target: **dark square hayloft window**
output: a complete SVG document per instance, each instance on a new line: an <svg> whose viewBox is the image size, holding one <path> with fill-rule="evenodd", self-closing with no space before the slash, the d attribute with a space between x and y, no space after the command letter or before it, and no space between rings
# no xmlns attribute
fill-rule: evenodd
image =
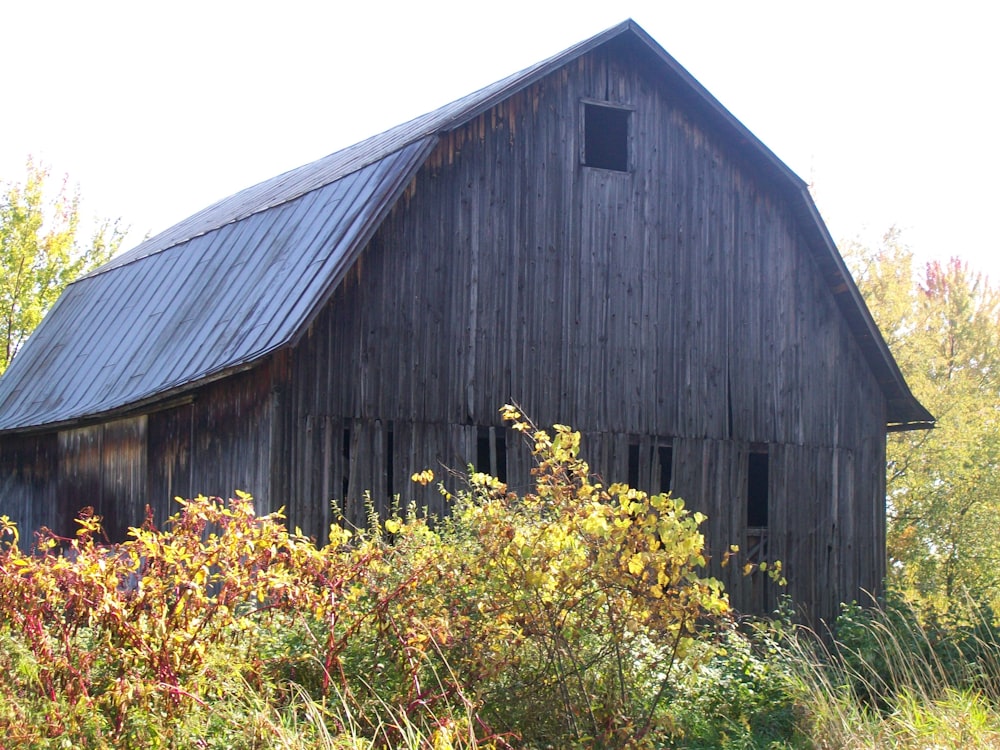
<svg viewBox="0 0 1000 750"><path fill-rule="evenodd" d="M629 171L629 150L628 145L630 109L588 103L584 105L584 163L587 166L623 172Z"/></svg>

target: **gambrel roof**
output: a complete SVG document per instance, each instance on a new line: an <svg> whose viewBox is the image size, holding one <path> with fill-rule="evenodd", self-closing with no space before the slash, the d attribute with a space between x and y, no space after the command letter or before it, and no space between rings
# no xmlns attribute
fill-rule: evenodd
<svg viewBox="0 0 1000 750"><path fill-rule="evenodd" d="M461 125L575 59L599 47L629 47L678 92L680 98L769 177L795 211L817 265L887 398L889 429L930 427L934 418L913 398L801 180L789 169L631 19L539 63L436 110L345 149L230 196L157 235L70 285L0 380L0 431L49 429L142 410L219 377L253 366L268 354L294 343L324 304L443 134Z"/></svg>

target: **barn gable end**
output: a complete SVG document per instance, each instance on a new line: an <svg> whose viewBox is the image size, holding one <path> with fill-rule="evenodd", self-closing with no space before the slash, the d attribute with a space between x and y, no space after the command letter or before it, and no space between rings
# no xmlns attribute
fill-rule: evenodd
<svg viewBox="0 0 1000 750"><path fill-rule="evenodd" d="M839 602L879 588L884 571L884 454L886 429L929 427L933 420L909 392L809 198L805 186L636 25L628 21L538 65L361 144L226 199L72 285L0 383L0 511L60 524L84 489L121 533L150 502L162 517L171 496L251 490L262 510L285 504L292 523L321 536L334 516L333 502L352 520L362 520L365 490L383 508L400 491L444 513L439 495L407 486L410 474L426 467L475 465L503 473L515 488L529 482L528 453L499 423L497 407L514 399L541 424L568 423L583 432L585 454L597 474L654 491L670 489L706 513L708 542L785 561L792 596L817 617L833 617ZM740 608L767 611L776 603L768 583L720 570ZM88 328L100 313L123 322L100 333ZM77 360L90 380L55 375ZM198 295L199 284L226 292ZM156 278L153 303L142 296Z"/></svg>

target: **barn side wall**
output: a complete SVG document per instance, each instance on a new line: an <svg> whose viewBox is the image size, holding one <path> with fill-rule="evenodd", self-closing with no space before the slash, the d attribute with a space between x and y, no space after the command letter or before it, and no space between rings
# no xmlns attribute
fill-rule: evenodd
<svg viewBox="0 0 1000 750"><path fill-rule="evenodd" d="M268 360L254 370L238 374L199 389L190 402L149 414L148 442L149 446L148 499L156 519L162 520L178 510L174 497L188 498L198 495L232 497L237 490L253 494L258 512L274 511L271 487L271 463L274 360Z"/></svg>
<svg viewBox="0 0 1000 750"><path fill-rule="evenodd" d="M75 533L73 519L85 508L89 508L102 517L105 532L110 540L123 540L129 527L142 524L147 495L146 490L147 449L146 438L148 420L144 415L58 432L58 462L56 483L58 488L58 532L69 537Z"/></svg>
<svg viewBox="0 0 1000 750"><path fill-rule="evenodd" d="M498 425L497 408L513 398L540 424L567 423L586 433L585 451L596 471L610 479L625 479L632 457L648 455L642 445L670 445L673 490L710 516L706 530L714 550L762 541L746 529L747 455L765 449L769 460L767 556L785 560L790 592L819 616L832 617L837 600L878 588L883 574L884 399L817 269L791 211L757 169L700 122L662 81L646 74L643 61L603 49L587 55L445 136L293 354L290 390L282 413L294 470L286 479L291 515L310 529L322 529L330 502L337 500L353 514L363 487L382 505L392 490L441 510L433 490L406 490L405 478L421 468L460 467L483 457L484 429ZM630 107L628 173L581 166L582 102L595 100ZM733 599L745 609L771 608L774 593L765 582L731 579ZM526 485L529 465L523 448L510 438L505 447L508 480Z"/></svg>
<svg viewBox="0 0 1000 750"><path fill-rule="evenodd" d="M6 515L18 524L22 537L21 541L22 547L28 547L32 542L31 532L43 527L55 529L58 525L57 514L58 496L54 478L58 461L58 442L54 434L0 438L0 514Z"/></svg>
<svg viewBox="0 0 1000 750"><path fill-rule="evenodd" d="M275 408L275 359L267 360L259 367L198 389L181 403L133 416L66 429L53 433L10 437L0 440L0 512L14 519L22 530L32 530L45 526L63 536L73 536L77 527L73 520L86 507L101 515L109 541L124 540L129 527L143 524L148 506L158 524L180 509L173 498L200 494L229 497L238 489L254 494L258 512L272 511L272 419Z"/></svg>

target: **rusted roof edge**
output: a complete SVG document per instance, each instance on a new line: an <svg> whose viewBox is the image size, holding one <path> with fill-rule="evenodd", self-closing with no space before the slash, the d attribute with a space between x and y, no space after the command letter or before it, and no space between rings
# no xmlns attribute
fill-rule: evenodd
<svg viewBox="0 0 1000 750"><path fill-rule="evenodd" d="M932 421L900 423L887 423L887 432L891 433L909 431L934 429L936 426L936 421Z"/></svg>

